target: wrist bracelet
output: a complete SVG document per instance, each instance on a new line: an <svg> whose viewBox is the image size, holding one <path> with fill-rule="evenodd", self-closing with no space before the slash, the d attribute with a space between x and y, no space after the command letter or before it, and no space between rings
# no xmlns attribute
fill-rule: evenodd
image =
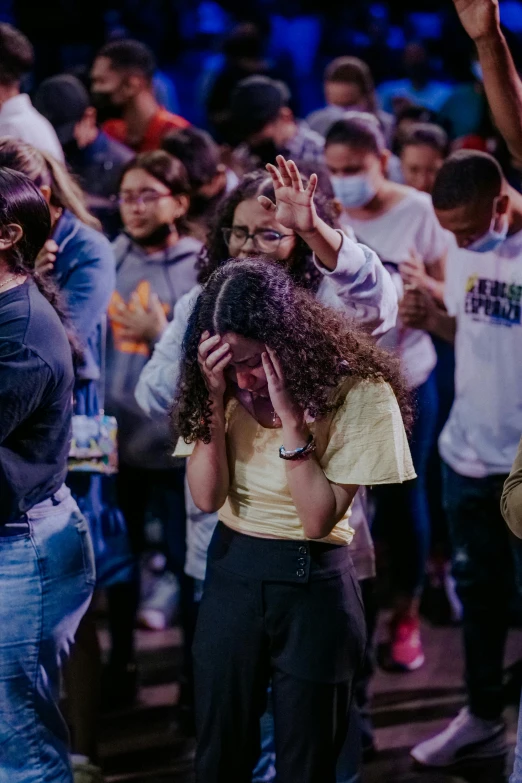
<svg viewBox="0 0 522 783"><path fill-rule="evenodd" d="M315 439L311 433L306 444L306 445L291 451L287 451L284 446L280 446L279 453L280 458L291 461L303 459L316 450L316 446Z"/></svg>

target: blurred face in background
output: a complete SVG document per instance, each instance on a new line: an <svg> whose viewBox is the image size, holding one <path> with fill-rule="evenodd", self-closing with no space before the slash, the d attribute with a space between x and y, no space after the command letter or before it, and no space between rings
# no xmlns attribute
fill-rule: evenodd
<svg viewBox="0 0 522 783"><path fill-rule="evenodd" d="M137 168L127 172L122 181L120 189L119 198L121 217L126 231L136 242L146 242L147 238L158 236L161 229L165 228L165 236L168 236L169 230L174 226L176 221L186 213L190 201L186 195L173 195L166 185L143 169Z"/></svg>
<svg viewBox="0 0 522 783"><path fill-rule="evenodd" d="M444 157L435 147L425 144L410 144L403 148L401 154L401 165L405 183L417 190L431 194L436 177L444 161Z"/></svg>
<svg viewBox="0 0 522 783"><path fill-rule="evenodd" d="M358 84L350 82L326 81L324 87L326 102L330 105L352 110L368 111L369 107L369 103L367 97L363 92Z"/></svg>
<svg viewBox="0 0 522 783"><path fill-rule="evenodd" d="M347 209L355 209L362 208L372 201L382 187L386 178L385 174L389 156L388 152L384 151L380 154L344 143L334 142L325 147L325 161L330 174L331 181L336 198Z"/></svg>

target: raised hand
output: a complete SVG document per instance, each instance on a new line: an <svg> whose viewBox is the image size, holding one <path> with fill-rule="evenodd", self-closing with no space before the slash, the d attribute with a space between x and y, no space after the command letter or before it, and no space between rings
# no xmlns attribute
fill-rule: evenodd
<svg viewBox="0 0 522 783"><path fill-rule="evenodd" d="M499 28L500 24L499 4L498 0L453 0L456 9L462 24L469 36L476 41L493 33Z"/></svg>
<svg viewBox="0 0 522 783"><path fill-rule="evenodd" d="M259 196L258 201L267 211L272 212L276 220L286 228L302 235L313 233L317 225L317 216L314 203L314 195L317 184L317 175L312 174L306 188L304 188L298 168L292 160L286 161L284 157L280 155L276 159L278 166L267 164L266 168L272 178L275 194L275 204L267 196Z"/></svg>
<svg viewBox="0 0 522 783"><path fill-rule="evenodd" d="M271 403L275 413L280 420L283 426L287 423L302 423L304 416L303 412L292 398L286 386L283 369L277 356L270 348L266 347L266 351L262 355L263 366L267 379L268 389Z"/></svg>
<svg viewBox="0 0 522 783"><path fill-rule="evenodd" d="M211 397L217 400L223 398L226 388L226 380L224 372L232 357L229 343L221 343L221 337L218 335L211 337L208 331L205 331L201 337L198 350L198 362L208 390Z"/></svg>

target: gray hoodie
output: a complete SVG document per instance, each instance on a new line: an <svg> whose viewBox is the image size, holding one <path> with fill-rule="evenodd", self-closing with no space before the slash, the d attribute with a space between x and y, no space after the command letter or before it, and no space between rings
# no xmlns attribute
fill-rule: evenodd
<svg viewBox="0 0 522 783"><path fill-rule="evenodd" d="M137 293L143 305L147 307L151 293L157 294L170 321L176 301L195 286L197 276L195 265L203 244L191 237L183 237L175 246L153 254L148 254L125 234L120 234L113 244L116 263L116 288L109 306L109 323L107 347L106 392L105 411L117 417L120 460L129 465L151 469L164 469L173 466L172 451L172 438L167 419L152 422L140 408L135 400L134 391L142 370L150 358L154 345L122 340L118 326L112 319L120 302L129 303L132 293Z"/></svg>

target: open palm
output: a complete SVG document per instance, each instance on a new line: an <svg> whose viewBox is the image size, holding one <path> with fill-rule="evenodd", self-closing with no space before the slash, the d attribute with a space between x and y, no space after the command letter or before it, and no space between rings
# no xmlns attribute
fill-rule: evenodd
<svg viewBox="0 0 522 783"><path fill-rule="evenodd" d="M470 37L475 40L484 37L493 31L498 27L500 18L499 11L499 4L498 0L453 0L456 9L463 26Z"/></svg>
<svg viewBox="0 0 522 783"><path fill-rule="evenodd" d="M266 210L272 212L276 220L286 228L297 233L305 233L313 231L316 225L317 217L314 202L314 195L317 184L317 176L312 174L306 189L303 185L300 173L294 161L286 161L283 156L278 156L276 160L278 167L268 163L266 167L272 179L275 193L275 204L267 196L261 196L257 199Z"/></svg>

